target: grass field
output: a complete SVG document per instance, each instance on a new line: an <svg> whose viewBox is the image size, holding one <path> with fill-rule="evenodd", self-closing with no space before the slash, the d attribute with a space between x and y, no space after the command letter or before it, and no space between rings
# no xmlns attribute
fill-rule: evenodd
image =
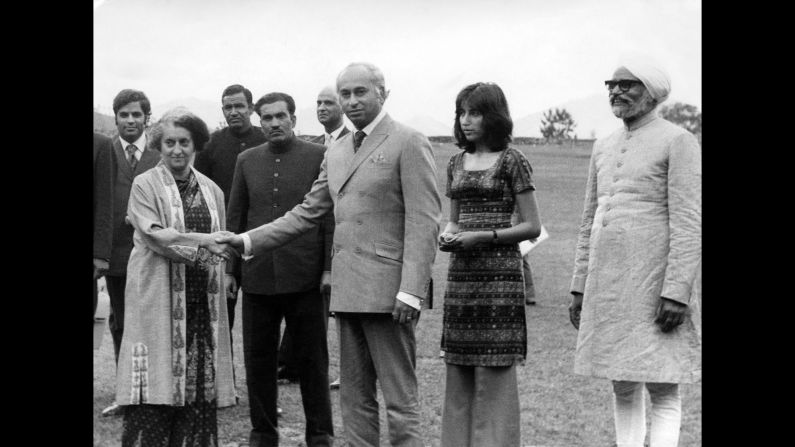
<svg viewBox="0 0 795 447"><path fill-rule="evenodd" d="M572 374L576 332L568 320L569 285L590 152L590 148L550 146L517 146L528 158L534 169L537 198L543 222L551 237L532 252L531 259L538 304L527 308L528 332L528 357L525 365L518 368L523 446L568 447L610 447L614 441L610 381L579 376ZM417 327L419 392L421 397L422 428L427 446L439 446L445 368L439 353L442 318L442 302L449 254L439 251L433 269L435 305L433 309L425 310ZM121 434L121 418L102 418L99 412L113 401L114 378L113 347L107 330L101 346L94 354L94 446L119 446ZM241 405L219 411L219 436L222 446L234 446L247 440L249 428L248 405L243 364L240 307L238 303L234 334L234 354ZM281 446L303 446L304 419L298 384L280 385L279 404L286 414L280 420ZM702 444L702 410L701 385L682 385L683 413L680 447L696 447ZM434 144L440 194L446 190L446 163L458 149L450 144ZM329 331L330 377L337 377L339 362L336 329L332 318ZM332 391L333 414L337 445L344 445L344 434L341 423L338 391ZM379 395L381 406L381 445L388 445L383 401ZM448 220L449 200L443 196L442 229Z"/></svg>

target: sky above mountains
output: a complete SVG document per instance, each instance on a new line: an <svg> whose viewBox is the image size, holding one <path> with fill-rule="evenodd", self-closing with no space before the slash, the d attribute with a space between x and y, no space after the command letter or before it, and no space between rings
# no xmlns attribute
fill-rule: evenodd
<svg viewBox="0 0 795 447"><path fill-rule="evenodd" d="M410 0L373 2L368 0L296 0L289 2L245 0L94 0L94 105L102 113L111 114L112 99L123 87L144 90L154 106L189 102L193 99L217 104L217 119L205 118L212 129L220 118L220 94L225 87L236 82L250 88L256 98L270 91L282 91L293 95L307 134L320 129L312 112L318 90L333 84L339 71L352 61L369 61L382 68L390 94L385 107L394 118L408 122L424 122L451 128L455 96L464 85L479 81L497 82L505 92L515 121L552 107L602 96L605 104L583 114L610 118L603 81L610 77L622 55L646 54L659 61L670 73L672 82L671 102L680 101L701 107L701 2L696 0L571 0L556 2L533 0ZM588 124L577 129L581 139L590 137L590 127L601 127ZM152 107L156 117L165 111Z"/></svg>

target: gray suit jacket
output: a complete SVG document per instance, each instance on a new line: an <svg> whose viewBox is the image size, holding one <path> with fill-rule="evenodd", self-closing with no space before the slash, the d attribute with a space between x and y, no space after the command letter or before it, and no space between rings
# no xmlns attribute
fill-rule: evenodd
<svg viewBox="0 0 795 447"><path fill-rule="evenodd" d="M319 175L303 202L275 221L249 231L254 256L259 255L289 241L319 224L324 215L333 208L336 223L333 244L331 301L330 310L336 312L388 313L392 311L398 290L423 298L427 296L441 215L441 203L436 181L436 169L430 142L424 135L394 121L387 114L354 155L352 132L335 141L326 152Z"/></svg>

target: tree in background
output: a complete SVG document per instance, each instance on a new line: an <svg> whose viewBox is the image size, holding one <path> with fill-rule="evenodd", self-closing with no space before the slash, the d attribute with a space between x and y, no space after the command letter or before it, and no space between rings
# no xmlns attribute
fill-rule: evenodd
<svg viewBox="0 0 795 447"><path fill-rule="evenodd" d="M553 141L560 144L563 140L568 140L577 137L572 135L576 125L570 113L565 109L556 109L550 109L544 113L541 123L540 131L542 135L548 142Z"/></svg>
<svg viewBox="0 0 795 447"><path fill-rule="evenodd" d="M694 134L701 144L702 126L702 115L696 106L684 103L676 102L677 103L663 105L660 110L660 116L669 121L684 128Z"/></svg>

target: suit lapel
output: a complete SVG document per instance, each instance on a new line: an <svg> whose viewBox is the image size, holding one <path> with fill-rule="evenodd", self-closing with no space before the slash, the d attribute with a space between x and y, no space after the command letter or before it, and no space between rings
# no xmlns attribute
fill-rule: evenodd
<svg viewBox="0 0 795 447"><path fill-rule="evenodd" d="M352 175L358 168L370 155L377 148L381 145L388 136L388 133L392 126L392 119L386 114L379 124L374 128L372 133L365 138L358 151L354 155L353 150L353 137L349 138L350 142L349 148L351 159L345 161L350 163L346 163L349 167L340 189L345 185Z"/></svg>
<svg viewBox="0 0 795 447"><path fill-rule="evenodd" d="M142 155L136 167L134 175L136 175L149 169L153 167L157 164L160 159L160 153L154 150L148 149L142 150Z"/></svg>
<svg viewBox="0 0 795 447"><path fill-rule="evenodd" d="M128 161L127 160L125 152L118 137L115 137L113 145L114 151L114 155L116 158L121 171L126 177L131 179L133 177L133 173Z"/></svg>
<svg viewBox="0 0 795 447"><path fill-rule="evenodd" d="M343 127L339 134L330 142L332 143L328 145L329 147L343 138L346 134L350 132L347 128L348 127L343 126ZM325 132L324 135L322 135L317 138L320 141L316 141L320 144L325 144Z"/></svg>

